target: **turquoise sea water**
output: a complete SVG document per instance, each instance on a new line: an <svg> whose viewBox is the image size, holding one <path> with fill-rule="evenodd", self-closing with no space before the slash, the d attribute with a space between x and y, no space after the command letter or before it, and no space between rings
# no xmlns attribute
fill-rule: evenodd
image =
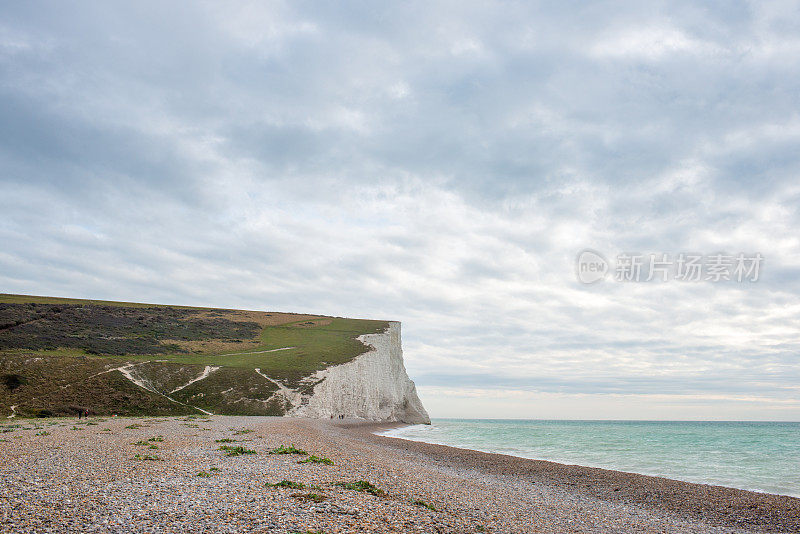
<svg viewBox="0 0 800 534"><path fill-rule="evenodd" d="M800 423L760 422L582 421L508 420L476 420L434 419L432 426L418 425L391 430L383 435L496 453L660 476L694 482L713 484L800 497Z"/></svg>

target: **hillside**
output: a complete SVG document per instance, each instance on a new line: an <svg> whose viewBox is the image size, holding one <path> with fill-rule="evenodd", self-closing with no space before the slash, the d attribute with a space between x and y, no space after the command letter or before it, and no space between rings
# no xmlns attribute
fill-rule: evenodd
<svg viewBox="0 0 800 534"><path fill-rule="evenodd" d="M84 408L98 414L142 415L206 413L240 415L302 415L322 418L347 410L343 415L377 419L428 419L402 366L398 323L312 315L96 301L0 294L0 412L25 416L71 415ZM334 379L365 363L370 370L360 374L388 378L390 391L373 393L362 384L348 384ZM318 386L330 398L332 383L345 396L326 405L313 397ZM374 344L363 342L369 338L381 346L397 328L396 340L387 350L398 353L386 359ZM373 409L372 403L401 403L390 411ZM388 362L399 359L401 369Z"/></svg>

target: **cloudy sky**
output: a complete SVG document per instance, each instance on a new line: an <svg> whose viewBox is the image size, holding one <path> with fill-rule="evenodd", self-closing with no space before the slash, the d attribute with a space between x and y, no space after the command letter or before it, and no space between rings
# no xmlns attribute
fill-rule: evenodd
<svg viewBox="0 0 800 534"><path fill-rule="evenodd" d="M407 368L433 417L764 419L800 420L800 39L800 15L796 2L621 2L477 3L463 2L341 3L16 2L0 7L0 290L6 292L303 312L401 320ZM761 253L764 259L757 282L615 282L614 261L618 254L677 254ZM588 247L605 255L612 271L605 280L587 286L576 279L575 256Z"/></svg>

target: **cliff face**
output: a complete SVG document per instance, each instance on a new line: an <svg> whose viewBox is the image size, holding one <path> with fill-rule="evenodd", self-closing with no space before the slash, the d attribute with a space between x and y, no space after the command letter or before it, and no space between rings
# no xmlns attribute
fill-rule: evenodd
<svg viewBox="0 0 800 534"><path fill-rule="evenodd" d="M417 394L414 383L408 377L403 362L399 322L390 322L386 332L359 336L359 340L371 347L369 351L342 365L334 366L318 372L310 379L316 382L311 395L303 398L299 406L294 407L287 415L303 417L320 418L336 417L341 414L371 421L396 421L414 424L430 424L430 419Z"/></svg>

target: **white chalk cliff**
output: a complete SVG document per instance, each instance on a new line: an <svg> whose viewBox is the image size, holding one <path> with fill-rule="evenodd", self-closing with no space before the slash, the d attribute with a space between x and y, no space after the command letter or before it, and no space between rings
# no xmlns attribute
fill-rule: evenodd
<svg viewBox="0 0 800 534"><path fill-rule="evenodd" d="M358 339L370 347L369 351L344 364L330 367L316 373L308 380L316 384L311 395L303 396L300 405L292 408L287 415L314 418L329 418L342 414L349 418L356 418L372 421L396 421L414 424L430 424L430 419L417 394L414 383L408 376L403 362L399 322L391 322L384 333L361 335Z"/></svg>

